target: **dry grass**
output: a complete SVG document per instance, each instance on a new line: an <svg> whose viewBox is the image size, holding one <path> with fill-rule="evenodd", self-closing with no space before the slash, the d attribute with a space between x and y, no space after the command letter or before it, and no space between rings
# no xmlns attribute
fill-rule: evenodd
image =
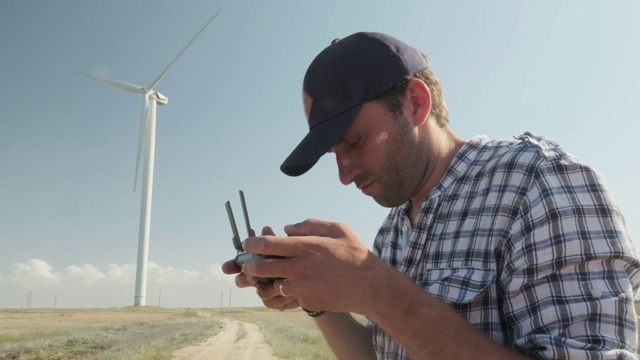
<svg viewBox="0 0 640 360"><path fill-rule="evenodd" d="M220 331L223 325L218 319L225 318L258 324L275 354L282 359L335 359L324 339L311 318L301 311L280 312L264 308L208 309L191 309L181 310L150 307L129 307L104 309L72 309L50 310L43 309L23 310L0 310L0 360L66 360L85 359L100 360L131 359L136 360L159 359L170 359L173 352L180 348L196 344ZM237 338L246 337L246 330L242 325L238 331Z"/></svg>
<svg viewBox="0 0 640 360"><path fill-rule="evenodd" d="M217 319L225 318L258 324L268 343L273 347L275 355L283 359L336 359L313 321L302 310L282 312L262 308L222 309L168 309L149 307L129 307L127 308L57 310L0 310L0 360L72 360L81 359L104 360L126 359L135 360L170 359L173 352L177 349L196 344L214 335L222 329L223 323ZM246 337L246 330L242 326L238 331L237 338ZM357 317L359 321L365 323L364 317ZM636 308L640 312L640 307L637 303Z"/></svg>
<svg viewBox="0 0 640 360"><path fill-rule="evenodd" d="M323 336L312 319L301 310L296 310L283 312L267 309L257 308L250 311L238 309L222 310L221 315L244 322L249 322L258 324L267 341L272 347L276 356L282 359L307 359L312 360L335 359Z"/></svg>
<svg viewBox="0 0 640 360"><path fill-rule="evenodd" d="M123 359L170 359L173 350L199 342L213 335L221 329L222 323L210 316L198 316L193 310L173 310L142 307L142 308L58 310L10 310L0 311L0 360L24 360Z"/></svg>

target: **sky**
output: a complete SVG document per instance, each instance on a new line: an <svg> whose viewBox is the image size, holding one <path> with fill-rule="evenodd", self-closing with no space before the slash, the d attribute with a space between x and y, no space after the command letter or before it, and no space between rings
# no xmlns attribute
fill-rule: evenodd
<svg viewBox="0 0 640 360"><path fill-rule="evenodd" d="M176 307L261 306L253 289L236 289L233 276L221 274L220 265L235 255L224 202L229 201L240 215L239 189L244 191L252 225L257 232L267 224L281 235L283 226L312 218L347 223L369 248L387 211L353 187L340 184L334 159L328 154L306 175L290 179L278 167L307 131L301 98L302 79L311 60L333 40L360 31L383 31L425 52L431 58L430 67L441 80L453 130L467 140L479 134L503 140L527 131L555 139L568 151L601 172L622 210L636 248L640 248L640 208L638 137L640 130L640 1L533 1L511 0L471 1L162 1L0 0L0 308L32 308L117 307L133 305L141 193L133 190L141 97L75 74L76 70L146 87L218 9L223 11L189 48L155 88L169 98L169 104L158 107L155 164L146 305ZM243 236L243 220L236 215Z"/></svg>

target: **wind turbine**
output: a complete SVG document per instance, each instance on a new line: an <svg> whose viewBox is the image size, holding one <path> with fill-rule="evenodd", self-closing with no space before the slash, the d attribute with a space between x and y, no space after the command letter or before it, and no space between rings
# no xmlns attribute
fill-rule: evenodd
<svg viewBox="0 0 640 360"><path fill-rule="evenodd" d="M151 215L151 210L154 164L156 120L156 106L168 104L168 98L154 89L164 76L190 45L205 29L222 10L218 10L199 31L184 47L178 54L148 86L143 87L80 72L78 74L106 83L128 92L143 94L143 99L138 146L138 152L136 158L136 167L134 177L134 192L136 188L140 157L144 139L145 149L144 156L143 184L141 203L137 265L134 306L145 306L146 292L149 234Z"/></svg>

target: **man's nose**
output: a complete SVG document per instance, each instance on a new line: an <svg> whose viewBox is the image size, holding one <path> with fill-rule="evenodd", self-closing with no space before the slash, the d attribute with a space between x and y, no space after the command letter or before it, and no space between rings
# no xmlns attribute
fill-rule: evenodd
<svg viewBox="0 0 640 360"><path fill-rule="evenodd" d="M352 158L340 153L336 153L336 160L339 172L339 176L340 180L343 185L348 185L352 183L357 174L357 169Z"/></svg>

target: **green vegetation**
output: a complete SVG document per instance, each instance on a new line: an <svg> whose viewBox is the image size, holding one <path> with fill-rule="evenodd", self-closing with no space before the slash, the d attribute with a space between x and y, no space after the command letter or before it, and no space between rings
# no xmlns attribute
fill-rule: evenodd
<svg viewBox="0 0 640 360"><path fill-rule="evenodd" d="M314 321L301 310L281 312L267 309L256 309L252 311L230 309L222 312L226 317L235 319L239 321L258 324L266 340L272 347L276 356L282 359L307 359L311 360L336 359Z"/></svg>
<svg viewBox="0 0 640 360"><path fill-rule="evenodd" d="M324 338L311 319L302 319L294 322L290 321L283 321L282 319L272 318L259 323L267 341L271 344L277 357L285 359L307 359L311 360L320 359L335 359L335 357L326 343ZM299 314L305 316L307 314Z"/></svg>

